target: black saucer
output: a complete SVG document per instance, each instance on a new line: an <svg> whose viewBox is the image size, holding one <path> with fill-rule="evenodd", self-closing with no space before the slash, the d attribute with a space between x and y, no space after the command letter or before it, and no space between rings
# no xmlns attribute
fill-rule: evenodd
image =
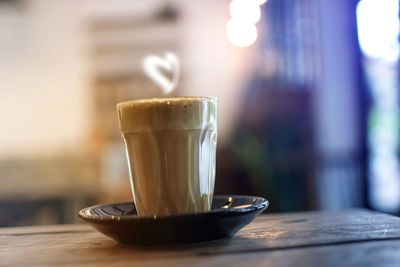
<svg viewBox="0 0 400 267"><path fill-rule="evenodd" d="M95 229L119 242L128 244L145 245L178 244L209 241L233 236L238 230L251 222L254 218L268 207L269 201L261 197L245 196L214 196L212 207L210 212L195 213L153 217L141 217L136 215L136 211L133 202L129 202L98 205L86 208L79 211L79 216L86 222L92 225Z"/></svg>

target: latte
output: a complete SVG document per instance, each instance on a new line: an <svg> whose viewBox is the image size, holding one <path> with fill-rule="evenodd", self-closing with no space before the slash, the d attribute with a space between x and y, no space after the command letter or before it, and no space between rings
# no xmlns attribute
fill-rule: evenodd
<svg viewBox="0 0 400 267"><path fill-rule="evenodd" d="M217 139L217 99L208 97L181 97L179 98L160 98L136 100L120 103L117 106L121 131L126 147L126 152L131 179L132 190L137 212L141 216L165 215L209 211L213 195L215 176L215 159Z"/></svg>

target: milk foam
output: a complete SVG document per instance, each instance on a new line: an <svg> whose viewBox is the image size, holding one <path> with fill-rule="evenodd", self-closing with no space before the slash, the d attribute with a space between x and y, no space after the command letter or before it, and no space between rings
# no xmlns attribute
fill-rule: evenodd
<svg viewBox="0 0 400 267"><path fill-rule="evenodd" d="M158 98L135 100L119 103L117 107L119 113L120 125L122 132L136 132L160 130L187 129L201 129L205 127L210 127L217 130L217 99L210 97L179 97L177 98Z"/></svg>

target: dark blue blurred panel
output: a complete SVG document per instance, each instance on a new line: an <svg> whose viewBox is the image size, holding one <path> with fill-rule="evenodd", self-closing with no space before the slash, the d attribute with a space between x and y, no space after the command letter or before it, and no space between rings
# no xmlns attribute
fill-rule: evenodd
<svg viewBox="0 0 400 267"><path fill-rule="evenodd" d="M229 145L220 149L218 160L216 193L227 191L231 193L256 193L271 200L271 211L290 211L310 209L338 209L365 206L366 161L365 128L365 94L357 36L355 8L358 1L270 0L263 7L263 15L260 27L261 50L257 70L247 83L245 96L242 109L243 113L233 132Z"/></svg>

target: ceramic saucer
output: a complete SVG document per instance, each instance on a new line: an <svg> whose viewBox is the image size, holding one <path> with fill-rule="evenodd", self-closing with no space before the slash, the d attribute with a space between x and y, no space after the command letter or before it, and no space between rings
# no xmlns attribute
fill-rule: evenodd
<svg viewBox="0 0 400 267"><path fill-rule="evenodd" d="M240 229L251 222L254 218L267 208L269 204L268 200L260 197L248 196L233 196L214 196L211 210L207 212L162 216L146 217L138 216L133 202L116 203L92 206L79 211L79 216L97 230L121 243L139 245L151 245L180 244L209 241L224 238L231 237Z"/></svg>

